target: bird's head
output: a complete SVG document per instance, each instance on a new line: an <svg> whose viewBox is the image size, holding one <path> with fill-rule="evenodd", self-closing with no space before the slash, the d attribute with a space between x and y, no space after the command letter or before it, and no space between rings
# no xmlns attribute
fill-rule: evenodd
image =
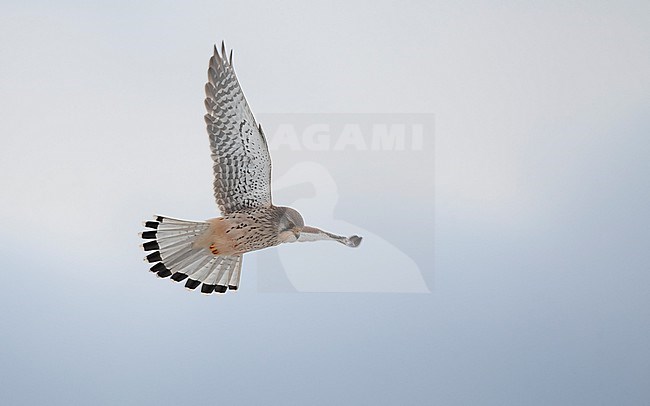
<svg viewBox="0 0 650 406"><path fill-rule="evenodd" d="M278 225L278 239L282 242L294 242L298 240L301 231L304 226L304 221L299 212L289 207L280 207L281 213Z"/></svg>

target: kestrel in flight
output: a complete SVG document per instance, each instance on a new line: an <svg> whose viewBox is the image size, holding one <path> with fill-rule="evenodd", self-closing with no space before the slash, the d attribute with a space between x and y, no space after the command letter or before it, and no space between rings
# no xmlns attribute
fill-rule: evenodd
<svg viewBox="0 0 650 406"><path fill-rule="evenodd" d="M289 207L273 206L271 198L271 160L265 136L260 125L256 123L239 84L232 65L232 50L228 59L223 41L220 54L215 46L209 62L208 81L205 86L205 106L208 112L204 117L210 142L214 176L214 194L222 216L202 222L181 220L163 216L154 216L154 220L143 223L147 229L140 236L147 241L142 246L145 251L152 251L144 260L155 264L149 269L163 279L168 277L177 282L186 280L185 287L194 290L200 285L202 294L225 293L227 289L235 290L239 287L243 253L278 245L282 243L324 240L337 241L349 247L357 247L362 239L358 236L344 237L305 225L299 212Z"/></svg>

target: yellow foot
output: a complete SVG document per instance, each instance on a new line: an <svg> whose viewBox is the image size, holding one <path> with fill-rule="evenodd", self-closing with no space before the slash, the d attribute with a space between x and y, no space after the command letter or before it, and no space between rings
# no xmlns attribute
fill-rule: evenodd
<svg viewBox="0 0 650 406"><path fill-rule="evenodd" d="M219 253L219 252L215 245L213 244L212 243L209 247L210 251L215 255L218 255Z"/></svg>

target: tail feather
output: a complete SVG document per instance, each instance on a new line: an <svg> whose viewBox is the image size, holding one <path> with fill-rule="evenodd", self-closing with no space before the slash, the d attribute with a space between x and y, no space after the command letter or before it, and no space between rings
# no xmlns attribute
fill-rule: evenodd
<svg viewBox="0 0 650 406"><path fill-rule="evenodd" d="M183 272L184 273L189 276L194 276L202 269L212 261L212 256L204 256L193 262L189 263L184 267ZM177 268L181 270L181 267Z"/></svg>
<svg viewBox="0 0 650 406"><path fill-rule="evenodd" d="M175 251L171 251L171 254L167 255L161 255L163 261L168 268L175 269L180 268L178 265L197 256L201 256L205 254L204 250L198 249L193 248L189 246L184 246Z"/></svg>
<svg viewBox="0 0 650 406"><path fill-rule="evenodd" d="M181 271L187 275L191 275L197 268L201 267L210 261L210 256L205 255L205 252L199 251L190 256L183 260L171 266L175 272Z"/></svg>
<svg viewBox="0 0 650 406"><path fill-rule="evenodd" d="M225 270L222 265L226 260L227 257L218 257L219 259L215 265L214 270L214 272L212 272L205 277L204 282L205 284L212 285L216 285L218 280L220 276Z"/></svg>
<svg viewBox="0 0 650 406"><path fill-rule="evenodd" d="M217 284L221 286L227 286L233 270L237 262L237 257L230 257L225 260L223 265L219 273L217 280Z"/></svg>
<svg viewBox="0 0 650 406"><path fill-rule="evenodd" d="M192 245L196 239L197 235L201 235L203 233L198 233L192 236L184 236L180 238L160 238L156 240L159 246L165 253L177 251L184 248Z"/></svg>
<svg viewBox="0 0 650 406"><path fill-rule="evenodd" d="M239 285L241 274L242 262L242 258L243 257L239 256L236 264L228 282L228 288L232 290L237 290Z"/></svg>
<svg viewBox="0 0 650 406"><path fill-rule="evenodd" d="M147 229L140 234L145 241L141 247L146 251L153 251L146 256L145 260L151 263L156 263L149 269L162 278L171 277L173 281L180 282L186 280L185 287L193 290L202 284L201 292L207 294L215 292L224 293L227 289L236 290L239 285L241 271L242 255L226 256L215 256L207 247L195 247L194 243L210 228L210 223L189 221L161 216L155 216L155 221L147 221L143 224Z"/></svg>
<svg viewBox="0 0 650 406"><path fill-rule="evenodd" d="M196 269L196 271L189 275L190 279L196 280L202 282L206 280L208 276L212 273L214 266L215 268L216 257L213 256L205 265L201 267Z"/></svg>

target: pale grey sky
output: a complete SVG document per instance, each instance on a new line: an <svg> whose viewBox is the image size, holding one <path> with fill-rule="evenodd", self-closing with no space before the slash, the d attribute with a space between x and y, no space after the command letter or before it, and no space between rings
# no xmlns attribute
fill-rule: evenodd
<svg viewBox="0 0 650 406"><path fill-rule="evenodd" d="M4 277L0 287L0 404L298 404L585 405L606 404L637 405L650 403L650 257L649 253L650 161L650 5L646 2L289 2L30 2L0 3L0 177L1 263ZM434 168L397 165L391 155L321 153L309 157L340 169L331 173L340 192L334 219L383 237L418 263L430 294L360 293L258 293L263 255L246 257L240 292L208 298L152 276L143 262L137 235L142 220L157 212L197 220L214 217L208 144L203 123L203 88L211 45L224 39L234 50L234 65L254 113L434 114L435 136L411 162L433 163ZM298 159L294 150L274 150L278 178ZM309 272L313 251L289 247ZM359 247L359 256L374 254L370 244ZM380 172L384 185L371 180Z"/></svg>

